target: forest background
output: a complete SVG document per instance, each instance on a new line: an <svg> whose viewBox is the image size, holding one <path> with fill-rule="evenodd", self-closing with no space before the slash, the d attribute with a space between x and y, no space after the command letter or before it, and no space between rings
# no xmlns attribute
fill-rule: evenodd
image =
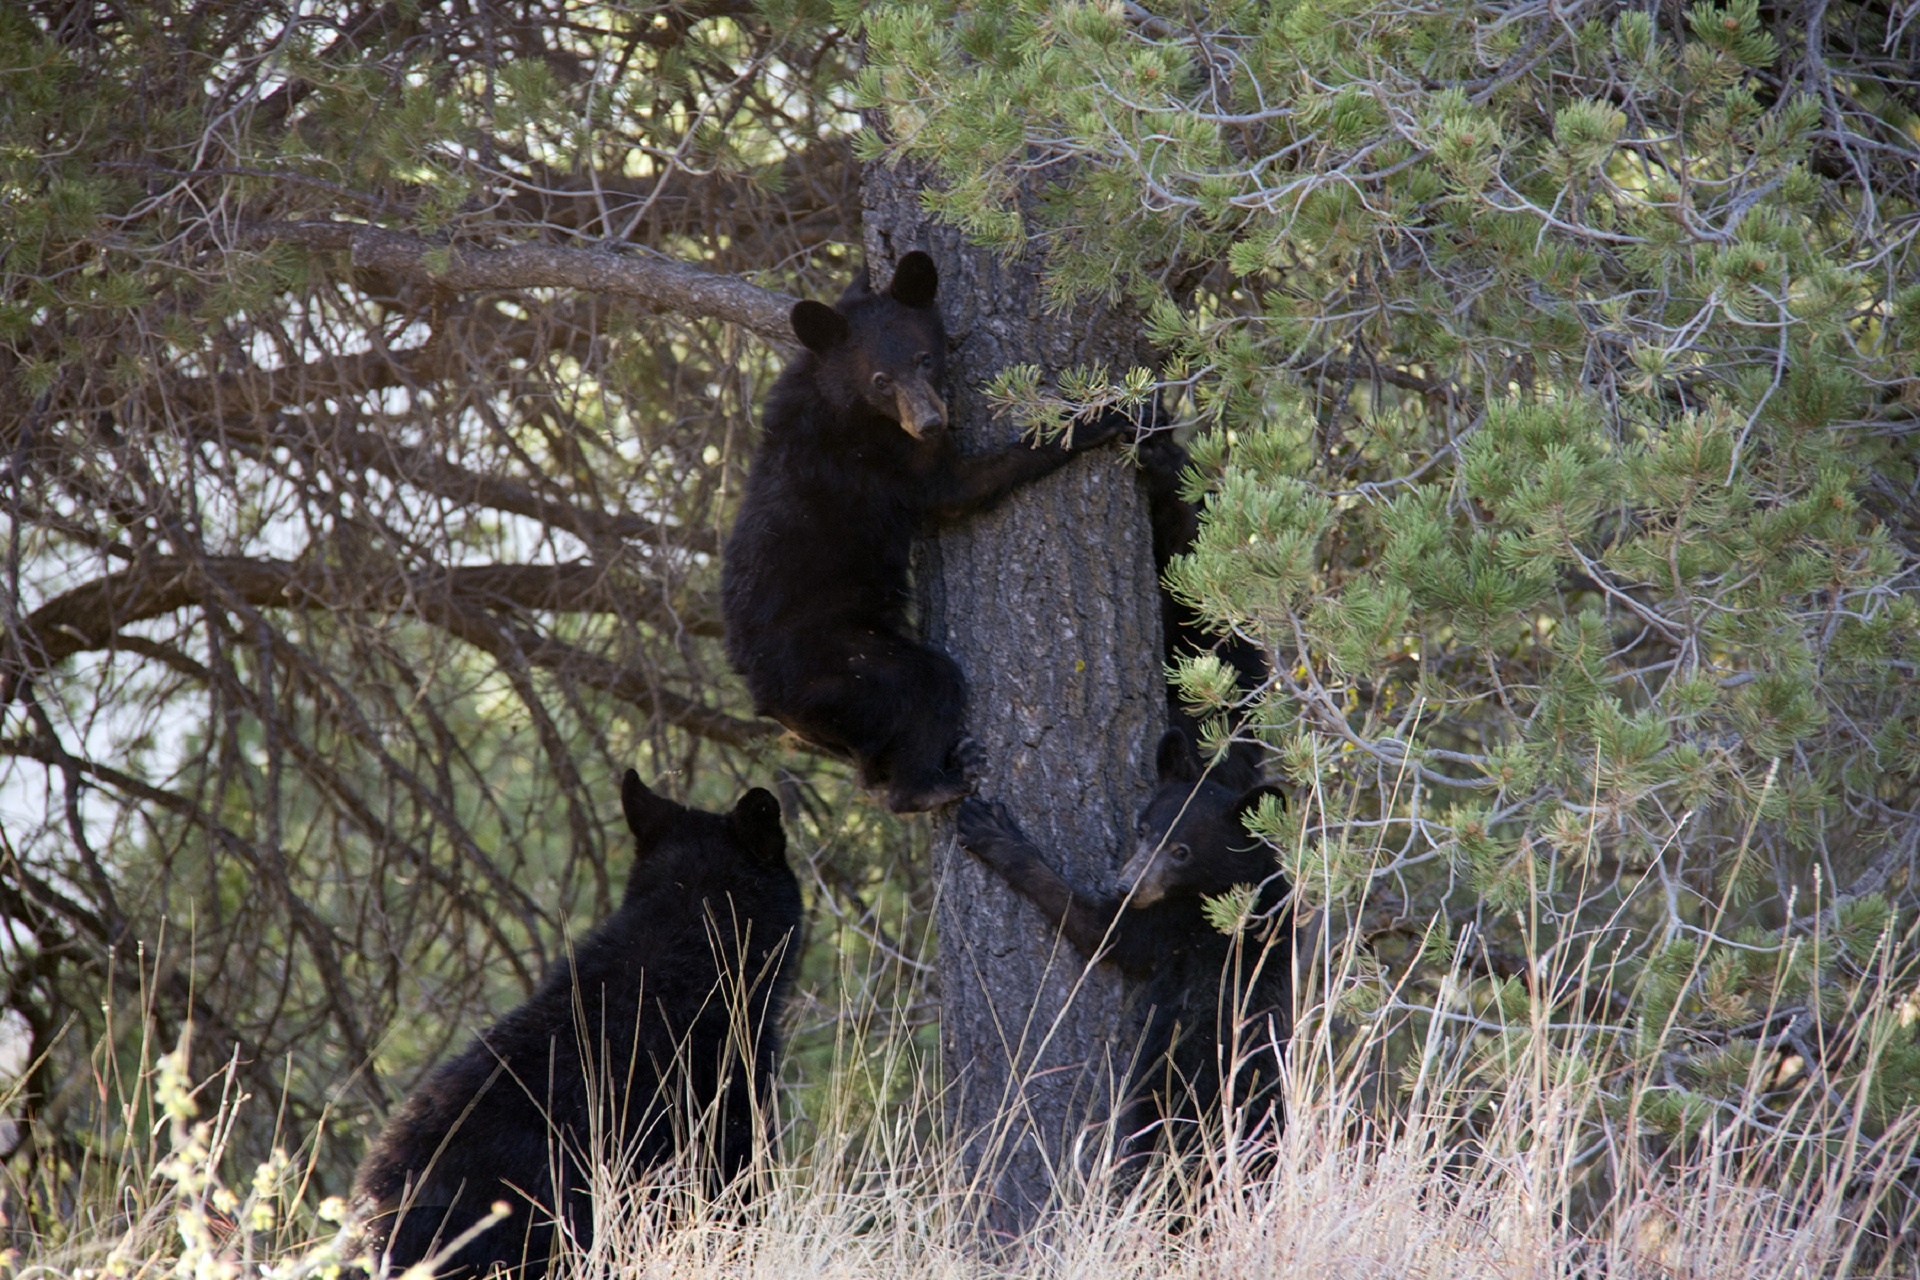
<svg viewBox="0 0 1920 1280"><path fill-rule="evenodd" d="M1353 1116L1445 1115L1433 1134L1483 1144L1506 1095L1575 1097L1553 1226L1604 1220L1619 1186L1664 1186L1713 1152L1764 1183L1816 1186L1893 1257L1912 1212L1920 775L1920 381L1920 13L1911 4L1413 0L1117 4L46 3L0 9L0 1032L7 1044L10 1226L34 1249L82 1230L113 1154L156 1127L154 1058L194 1028L181 1073L257 1100L221 1137L241 1165L294 1149L309 1193L340 1192L369 1135L421 1071L514 1001L619 892L627 852L612 799L625 766L708 808L777 784L809 900L807 948L786 1073L790 1149L866 1123L944 1142L1020 1113L992 1199L1029 1221L1091 1105L1079 1064L1126 1039L1112 977L1063 964L1038 917L952 847L949 819L892 819L831 762L756 719L718 644L718 553L753 449L755 405L792 349L785 309L919 246L940 260L957 428L970 447L1060 429L1082 407L1153 402L1192 451L1202 539L1167 575L1182 600L1266 648L1273 678L1241 712L1296 802L1260 820L1300 894L1303 1032ZM923 624L968 670L987 790L1084 884L1118 866L1164 718L1154 569L1139 482L1115 449L926 544L918 560ZM1175 673L1203 713L1239 696L1204 662Z"/></svg>

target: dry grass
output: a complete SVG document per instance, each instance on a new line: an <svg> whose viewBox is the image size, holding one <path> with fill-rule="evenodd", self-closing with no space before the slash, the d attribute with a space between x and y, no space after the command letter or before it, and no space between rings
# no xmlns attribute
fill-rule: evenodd
<svg viewBox="0 0 1920 1280"><path fill-rule="evenodd" d="M559 1269L567 1277L938 1280L1011 1276L1044 1280L1210 1280L1225 1277L1365 1278L1686 1277L1914 1276L1913 1112L1870 1134L1845 1100L1834 1114L1798 1113L1794 1127L1757 1142L1751 1116L1710 1117L1683 1142L1655 1136L1637 1112L1652 1083L1585 1069L1602 1055L1577 1032L1555 1030L1536 1009L1533 1023L1441 1050L1436 1021L1414 1067L1382 1077L1383 1045L1369 1024L1307 1016L1292 1048L1287 1129L1271 1163L1229 1151L1200 1167L1160 1165L1144 1178L1120 1178L1091 1130L1059 1203L1026 1240L997 1239L977 1227L979 1200L938 1124L939 1098L926 1086L900 1105L875 1111L883 1082L928 1078L906 1046L848 1033L829 1087L811 1091L813 1114L788 1117L780 1155L722 1203L697 1203L666 1181L601 1189L596 1241ZM304 1277L337 1274L353 1255L337 1202L316 1204L297 1158L242 1172L225 1169L226 1137L267 1105L238 1095L229 1076L190 1087L177 1049L120 1083L118 1154L86 1173L84 1199L13 1227L14 1251L0 1271L22 1279L61 1276ZM1487 1045L1501 1046L1496 1073Z"/></svg>

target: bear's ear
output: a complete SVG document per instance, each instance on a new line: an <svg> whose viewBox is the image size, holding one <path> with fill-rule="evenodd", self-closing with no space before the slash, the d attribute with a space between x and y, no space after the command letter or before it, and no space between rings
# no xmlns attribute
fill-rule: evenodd
<svg viewBox="0 0 1920 1280"><path fill-rule="evenodd" d="M925 308L933 306L938 286L938 273L932 258L925 251L915 250L903 256L898 263L888 293L897 301L909 307Z"/></svg>
<svg viewBox="0 0 1920 1280"><path fill-rule="evenodd" d="M771 864L784 859L786 843L779 802L768 790L756 787L744 793L729 816L735 833L753 857L763 863Z"/></svg>
<svg viewBox="0 0 1920 1280"><path fill-rule="evenodd" d="M628 825L643 850L656 843L667 827L681 812L681 807L672 801L656 794L646 787L635 770L629 768L623 776L621 797L623 810Z"/></svg>
<svg viewBox="0 0 1920 1280"><path fill-rule="evenodd" d="M845 317L829 305L811 300L804 300L795 304L790 314L790 323L795 335L807 349L818 354L823 354L846 342L850 335L850 328Z"/></svg>
<svg viewBox="0 0 1920 1280"><path fill-rule="evenodd" d="M1200 777L1200 765L1191 742L1180 728L1170 728L1163 735L1158 745L1156 762L1160 782L1164 784L1169 781L1194 782Z"/></svg>

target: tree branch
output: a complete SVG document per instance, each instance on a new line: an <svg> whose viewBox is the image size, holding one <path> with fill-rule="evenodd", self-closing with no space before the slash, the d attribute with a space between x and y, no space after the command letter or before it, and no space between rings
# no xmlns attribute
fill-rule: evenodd
<svg viewBox="0 0 1920 1280"><path fill-rule="evenodd" d="M353 266L390 272L454 291L497 289L559 288L631 298L678 314L709 317L740 325L779 347L793 344L788 316L795 299L732 276L710 273L686 263L657 256L530 243L495 248L435 243L420 237L372 225L336 221L260 222L247 227L243 239L256 243L297 243L313 249L350 252Z"/></svg>
<svg viewBox="0 0 1920 1280"><path fill-rule="evenodd" d="M450 618L444 622L448 630L505 660L499 645L510 646L526 664L548 670L563 679L593 688L644 710L703 738L740 748L782 732L780 725L764 720L745 720L712 710L697 701L662 689L645 669L617 664L596 654L555 639L501 623L494 638L463 628L462 620Z"/></svg>
<svg viewBox="0 0 1920 1280"><path fill-rule="evenodd" d="M713 552L719 549L719 539L709 530L667 525L653 518L630 513L607 513L548 497L530 485L503 476L491 475L460 466L432 451L398 443L385 434L344 428L329 435L298 435L301 445L320 445L347 464L375 472L464 506L474 504L529 518L589 540L597 537L658 545L668 541L692 551ZM296 433L229 422L224 427L230 433L244 432L264 445L289 444Z"/></svg>
<svg viewBox="0 0 1920 1280"><path fill-rule="evenodd" d="M14 697L23 679L78 653L110 647L123 627L226 595L252 607L317 609L333 612L404 610L503 660L516 653L527 664L570 676L703 736L736 746L777 733L776 725L733 717L661 689L644 674L527 629L512 626L494 612L496 608L633 615L640 607L637 596L620 588L603 567L585 562L551 565L492 564L385 576L377 581L353 577L330 564L211 556L204 560L152 559L69 591L42 605L0 642L0 706ZM719 634L711 619L648 616L650 623L705 635Z"/></svg>

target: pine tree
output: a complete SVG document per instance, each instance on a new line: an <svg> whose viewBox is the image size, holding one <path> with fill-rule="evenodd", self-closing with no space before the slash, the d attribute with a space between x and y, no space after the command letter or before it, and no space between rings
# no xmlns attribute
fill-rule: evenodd
<svg viewBox="0 0 1920 1280"><path fill-rule="evenodd" d="M885 150L938 171L928 205L992 246L1043 245L1054 296L1123 298L1149 317L1162 363L1146 371L1193 444L1192 495L1208 504L1200 542L1168 580L1196 609L1266 647L1274 669L1252 729L1304 801L1270 827L1308 911L1384 970L1395 999L1368 1016L1422 1043L1429 1024L1532 989L1556 1020L1601 1027L1599 1068L1641 1071L1640 1117L1681 1137L1710 1115L1791 1127L1810 1083L1840 1113L1870 1094L1880 1119L1920 1092L1897 979L1913 966L1920 825L1915 574L1920 565L1913 396L1920 300L1911 230L1920 195L1916 32L1875 6L1763 8L1734 4L1479 14L1465 6L898 4L870 13L864 94L896 123ZM1199 708L1222 706L1218 671L1178 673ZM1035 171L1064 175L1032 206L1008 198ZM1500 1055L1471 1035L1459 1053Z"/></svg>

